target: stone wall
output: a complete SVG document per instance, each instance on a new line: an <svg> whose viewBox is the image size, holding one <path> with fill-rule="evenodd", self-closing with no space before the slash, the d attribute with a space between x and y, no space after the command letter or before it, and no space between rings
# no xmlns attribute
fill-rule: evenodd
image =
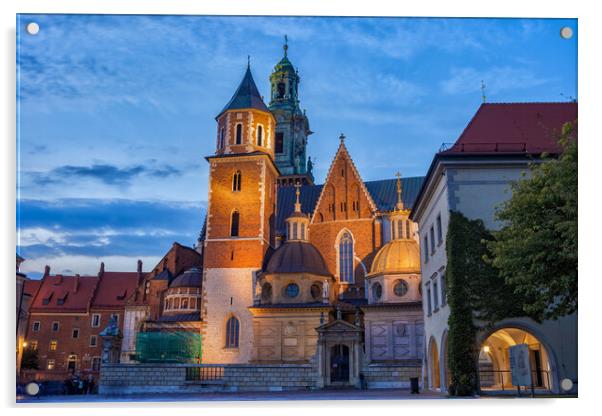
<svg viewBox="0 0 602 416"><path fill-rule="evenodd" d="M281 364L259 365L248 364L236 365L212 366L181 364L104 364L101 369L99 393L109 395L121 395L147 393L176 393L222 391L267 391L304 390L314 388L316 381L316 375L311 365L305 364ZM209 377L200 380L186 379L187 368L201 368Z"/></svg>
<svg viewBox="0 0 602 416"><path fill-rule="evenodd" d="M365 378L367 389L386 388L410 388L410 377L416 377L421 381L422 373L422 368L420 364L412 365L384 364L370 364L364 367L363 371Z"/></svg>

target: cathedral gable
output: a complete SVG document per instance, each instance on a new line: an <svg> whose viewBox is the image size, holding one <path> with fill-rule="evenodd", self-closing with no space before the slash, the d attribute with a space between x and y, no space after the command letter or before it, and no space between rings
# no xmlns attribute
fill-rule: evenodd
<svg viewBox="0 0 602 416"><path fill-rule="evenodd" d="M355 219L365 219L372 218L373 212L377 211L377 207L366 187L356 167L343 142L342 141L332 163L312 217L312 223L317 223L329 221L347 221Z"/></svg>

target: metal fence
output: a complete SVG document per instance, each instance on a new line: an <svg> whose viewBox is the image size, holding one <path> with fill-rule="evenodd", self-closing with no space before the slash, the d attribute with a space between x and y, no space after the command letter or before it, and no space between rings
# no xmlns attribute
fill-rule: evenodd
<svg viewBox="0 0 602 416"><path fill-rule="evenodd" d="M224 367L219 365L201 365L197 366L186 366L186 381L199 382L215 382L222 381L224 376Z"/></svg>
<svg viewBox="0 0 602 416"><path fill-rule="evenodd" d="M521 390L521 386L516 386L512 385L512 379L511 370L485 370L481 369L479 372L481 383L481 389L496 390L501 389L503 391L515 388L516 387L519 393ZM532 386L523 386L525 391L539 389L551 390L550 377L550 372L546 370L532 370ZM492 384L490 385L484 385L484 382Z"/></svg>

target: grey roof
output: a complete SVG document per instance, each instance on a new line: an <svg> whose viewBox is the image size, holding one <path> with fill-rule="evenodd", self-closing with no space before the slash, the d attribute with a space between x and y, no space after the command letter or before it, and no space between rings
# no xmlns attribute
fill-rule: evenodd
<svg viewBox="0 0 602 416"><path fill-rule="evenodd" d="M267 112L269 112L269 108L265 105L252 76L250 66L248 66L245 74L238 88L231 99L217 116L216 119L227 110L254 108Z"/></svg>
<svg viewBox="0 0 602 416"><path fill-rule="evenodd" d="M292 241L285 243L276 250L271 256L265 268L265 273L310 273L323 276L331 276L325 264L324 260L319 251L309 242Z"/></svg>
<svg viewBox="0 0 602 416"><path fill-rule="evenodd" d="M170 271L166 268L163 270L152 279L155 280L165 280L169 281L172 277L172 275Z"/></svg>
<svg viewBox="0 0 602 416"><path fill-rule="evenodd" d="M202 270L196 267L192 267L176 277L169 285L170 288L185 287L201 287L202 277Z"/></svg>
<svg viewBox="0 0 602 416"><path fill-rule="evenodd" d="M392 211L395 207L397 200L397 179L384 179L386 180L369 181L364 183L376 205L380 212ZM282 234L285 232L285 220L292 215L296 199L295 192L295 188L291 186L287 186L278 188L278 202L276 224L277 231ZM415 201L424 181L425 177L410 177L401 179L402 185L402 199L406 208L412 209ZM312 215L324 185L306 185L301 187L300 192L300 199L302 212Z"/></svg>

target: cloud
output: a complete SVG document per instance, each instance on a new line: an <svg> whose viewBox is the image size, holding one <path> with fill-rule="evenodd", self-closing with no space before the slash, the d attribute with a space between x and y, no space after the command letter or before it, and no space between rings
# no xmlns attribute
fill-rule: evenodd
<svg viewBox="0 0 602 416"><path fill-rule="evenodd" d="M168 165L157 166L152 163L148 165L141 164L123 167L107 164L95 164L88 166L81 166L67 165L58 167L46 172L27 172L32 178L35 183L42 186L46 185L77 181L83 179L94 179L109 185L128 186L134 178L143 176L159 178L164 178L172 176L179 176L183 173L180 170Z"/></svg>
<svg viewBox="0 0 602 416"><path fill-rule="evenodd" d="M452 68L450 78L441 82L441 89L447 94L462 94L473 93L480 90L482 79L486 87L485 94L496 93L508 90L517 89L522 89L539 86L548 83L548 79L536 76L533 72L525 68L516 68L508 66L496 67L484 70L477 70L471 67L461 68Z"/></svg>
<svg viewBox="0 0 602 416"><path fill-rule="evenodd" d="M135 257L144 256L161 256L175 240L185 245L192 245L196 239L203 223L205 208L203 204L184 201L173 203L148 201L87 199L64 199L51 202L36 200L22 200L17 204L18 252L27 259L44 258L60 258L66 256L90 256L94 257L117 256Z"/></svg>

